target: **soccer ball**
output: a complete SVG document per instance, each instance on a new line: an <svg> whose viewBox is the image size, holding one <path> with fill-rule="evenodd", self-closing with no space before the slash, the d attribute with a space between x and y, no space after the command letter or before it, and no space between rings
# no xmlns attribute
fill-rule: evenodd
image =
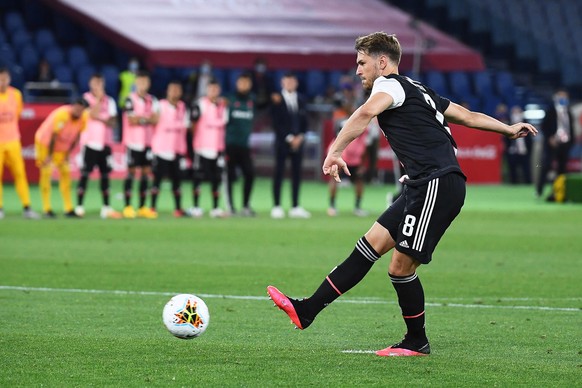
<svg viewBox="0 0 582 388"><path fill-rule="evenodd" d="M171 334L178 338L185 339L191 339L199 336L204 333L208 326L210 317L207 305L201 298L191 294L179 294L171 298L164 307L162 316L164 324Z"/></svg>

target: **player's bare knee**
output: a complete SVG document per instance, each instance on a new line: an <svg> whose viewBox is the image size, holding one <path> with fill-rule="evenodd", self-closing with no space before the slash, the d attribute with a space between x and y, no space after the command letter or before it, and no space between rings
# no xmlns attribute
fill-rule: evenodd
<svg viewBox="0 0 582 388"><path fill-rule="evenodd" d="M377 253L381 256L390 250L395 246L395 242L388 230L378 223L376 221L373 225L365 235L366 240L367 240Z"/></svg>
<svg viewBox="0 0 582 388"><path fill-rule="evenodd" d="M395 250L392 256L388 271L390 275L399 276L407 276L412 275L420 264L419 262L410 256L396 250Z"/></svg>

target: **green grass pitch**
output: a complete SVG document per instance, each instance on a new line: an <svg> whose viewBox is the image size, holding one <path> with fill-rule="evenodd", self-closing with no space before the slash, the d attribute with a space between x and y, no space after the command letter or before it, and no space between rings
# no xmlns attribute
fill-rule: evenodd
<svg viewBox="0 0 582 388"><path fill-rule="evenodd" d="M306 182L302 190L303 205L314 214L310 220L272 220L269 216L271 201L269 180L258 180L253 201L257 218L201 219L173 219L169 185L163 187L159 220L101 220L98 216L99 203L98 182L91 182L86 219L22 220L14 189L7 185L4 190L6 218L0 221L0 387L47 386L57 387L94 386L140 387L145 386L242 386L253 387L278 386L518 386L563 387L582 386L582 206L548 204L534 200L532 187L469 186L465 208L440 243L432 263L419 269L427 299L427 329L433 353L424 358L381 358L369 353L398 341L405 332L393 289L386 276L389 256L382 258L360 284L322 312L313 325L305 331L294 330L288 318L267 299L265 287L272 283L293 297L308 296L334 266L341 262L383 209L387 186L368 186L363 203L371 217L357 218L350 213L354 195L349 187L339 191L340 216L333 218L326 217L327 189L323 183ZM165 302L175 293L196 293L206 301L211 313L211 324L203 337L187 341L173 338L162 325L161 314ZM113 205L120 210L120 183L115 181ZM55 186L53 196L54 207L60 214L60 200ZM189 186L184 187L184 204L190 206ZM208 209L209 189L205 186L202 193ZM33 187L32 198L39 204L38 188Z"/></svg>

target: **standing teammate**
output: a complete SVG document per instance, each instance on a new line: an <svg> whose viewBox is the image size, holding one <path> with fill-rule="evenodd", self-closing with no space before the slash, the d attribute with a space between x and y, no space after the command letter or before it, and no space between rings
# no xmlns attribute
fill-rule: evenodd
<svg viewBox="0 0 582 388"><path fill-rule="evenodd" d="M416 272L416 268L431 261L433 252L438 242L463 205L465 196L465 178L456 159L456 147L446 120L477 129L496 132L511 138L517 138L538 133L531 124L519 123L510 126L481 113L472 112L440 96L420 83L398 74L398 67L401 55L401 48L396 36L378 32L357 39L355 46L357 53L357 72L365 89L372 89L369 99L352 114L333 143L323 164L323 172L338 181L340 170L350 175L345 161L341 157L343 150L364 131L372 118L377 116L380 127L405 169L403 194L383 213L364 236L360 238L350 256L329 274L311 297L303 300L290 299L271 285L267 290L274 303L285 312L299 329L307 328L321 310L361 281L374 264L382 255L395 248L389 267L389 276L397 295L407 332L403 341L375 353L380 356L421 356L431 353L425 329L424 291Z"/></svg>
<svg viewBox="0 0 582 388"><path fill-rule="evenodd" d="M80 134L86 128L89 114L85 109L89 106L86 100L80 98L71 105L65 105L54 110L43 122L35 134L35 141L36 163L40 170L39 186L41 193L43 210L45 218L55 218L56 216L52 209L51 202L51 177L53 165L59 170L59 187L63 201L65 216L73 218L79 217L73 209L71 197L71 182L69 162L69 155L78 142Z"/></svg>
<svg viewBox="0 0 582 388"><path fill-rule="evenodd" d="M17 193L23 207L23 214L24 218L33 219L39 218L38 214L30 208L30 192L23 158L18 121L23 107L21 92L10 85L11 79L10 72L7 67L0 67L0 219L4 219L3 200L3 178L4 164L9 168L13 177Z"/></svg>
<svg viewBox="0 0 582 388"><path fill-rule="evenodd" d="M227 199L230 212L235 215L236 210L232 196L232 186L236 180L237 168L240 168L243 178L243 196L241 216L254 216L255 214L250 205L250 200L255 175L251 152L250 141L250 136L252 132L255 108L255 96L251 93L252 83L252 79L250 73L242 73L238 78L236 82L236 92L232 94L229 99L229 119L226 128L226 152L227 174Z"/></svg>
<svg viewBox="0 0 582 388"><path fill-rule="evenodd" d="M148 181L151 174L151 154L150 145L153 128L157 121L158 109L158 100L148 92L151 84L149 73L140 70L137 74L135 81L136 90L129 95L125 101L123 117L123 133L122 140L127 150L127 163L128 173L124 183L124 190L125 206L123 210L123 217L128 218L142 217L147 218L155 218L156 216L149 208L145 206L148 188ZM140 173L139 194L139 205L137 213L131 205L133 182L138 169Z"/></svg>
<svg viewBox="0 0 582 388"><path fill-rule="evenodd" d="M210 181L213 202L210 214L211 218L224 217L226 213L219 207L221 172L224 163L222 154L225 148L225 128L228 118L228 109L225 100L220 96L221 90L220 85L216 79L211 79L207 87L206 95L200 98L193 108L192 116L196 121L193 137L193 148L194 152L193 165L194 172L193 183L193 200L194 206L190 212L193 217L201 217L204 213L199 204L200 192L200 185L204 179Z"/></svg>
<svg viewBox="0 0 582 388"><path fill-rule="evenodd" d="M117 120L117 110L115 100L105 93L105 82L102 74L94 74L89 81L89 91L82 96L89 104L89 118L86 129L81 135L80 141L83 155L83 164L81 170L81 175L77 190L77 206L75 210L76 214L82 217L85 213L83 204L89 177L94 168L98 167L100 174L100 187L102 195L102 207L100 213L101 219L112 218L117 219L122 217L120 213L112 209L110 205L110 195L109 190L110 184L109 175L111 168L109 161L113 136L112 129Z"/></svg>
<svg viewBox="0 0 582 388"><path fill-rule="evenodd" d="M159 104L159 118L152 139L153 167L154 179L151 191L151 209L153 214L157 214L156 206L161 183L164 177L169 177L172 183L172 191L174 196L175 206L174 217L182 217L186 215L181 206L181 193L180 186L181 180L180 159L187 151L186 137L187 131L190 127L190 113L185 104L181 99L183 92L181 82L173 81L168 84L166 99L161 100Z"/></svg>

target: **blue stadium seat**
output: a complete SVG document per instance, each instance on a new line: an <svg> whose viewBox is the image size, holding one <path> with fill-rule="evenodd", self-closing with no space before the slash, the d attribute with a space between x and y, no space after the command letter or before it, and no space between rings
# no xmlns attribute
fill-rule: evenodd
<svg viewBox="0 0 582 388"><path fill-rule="evenodd" d="M5 33L4 32L1 28L0 26L0 44L7 42L7 38Z"/></svg>
<svg viewBox="0 0 582 388"><path fill-rule="evenodd" d="M12 12L7 12L4 17L4 25L6 29L8 32L22 28L25 28L25 24L21 14L19 12L15 11L10 11Z"/></svg>
<svg viewBox="0 0 582 388"><path fill-rule="evenodd" d="M104 65L101 69L101 73L105 81L105 85L106 93L110 96L116 99L119 93L119 70L116 66L112 65Z"/></svg>
<svg viewBox="0 0 582 388"><path fill-rule="evenodd" d="M39 52L43 53L51 47L56 46L56 41L54 36L51 30L45 29L41 29L36 32L34 39L35 44Z"/></svg>
<svg viewBox="0 0 582 388"><path fill-rule="evenodd" d="M481 99L481 109L480 111L488 115L495 117L495 113L498 105L503 102L500 98L492 95L489 96Z"/></svg>
<svg viewBox="0 0 582 388"><path fill-rule="evenodd" d="M71 46L67 51L67 61L72 68L75 69L81 66L89 63L89 59L86 51L83 47L77 46Z"/></svg>
<svg viewBox="0 0 582 388"><path fill-rule="evenodd" d="M53 73L55 77L59 82L64 83L73 83L74 81L73 71L70 66L66 65L65 63L54 68Z"/></svg>
<svg viewBox="0 0 582 388"><path fill-rule="evenodd" d="M447 84L446 78L442 72L434 71L429 71L425 73L424 78L428 87L432 89L438 94L444 97L450 97L450 91Z"/></svg>
<svg viewBox="0 0 582 388"><path fill-rule="evenodd" d="M0 43L0 63L4 66L12 66L14 65L16 61L16 57L14 52L10 44L6 43L2 43L1 45Z"/></svg>
<svg viewBox="0 0 582 388"><path fill-rule="evenodd" d="M56 46L52 46L44 52L44 56L47 61L50 65L53 68L64 63L64 54L60 47Z"/></svg>
<svg viewBox="0 0 582 388"><path fill-rule="evenodd" d="M458 97L465 96L472 96L473 94L468 74L462 71L454 71L449 74L449 86L452 93Z"/></svg>
<svg viewBox="0 0 582 388"><path fill-rule="evenodd" d="M90 79L96 72L95 66L90 65L83 65L76 69L76 82L79 92L83 93L89 89L88 84Z"/></svg>
<svg viewBox="0 0 582 388"><path fill-rule="evenodd" d="M328 84L332 86L337 89L340 87L340 81L343 76L347 73L346 71L338 70L333 70L329 72L328 77Z"/></svg>
<svg viewBox="0 0 582 388"><path fill-rule="evenodd" d="M515 90L515 86L513 76L508 72L503 71L496 74L494 83L497 94L505 98L513 97Z"/></svg>
<svg viewBox="0 0 582 388"><path fill-rule="evenodd" d="M19 48L24 46L30 43L31 41L31 37L27 30L22 28L16 30L13 30L11 40L13 47Z"/></svg>
<svg viewBox="0 0 582 388"><path fill-rule="evenodd" d="M308 97L311 98L318 96L322 96L326 94L327 84L326 73L322 70L317 70L313 69L306 72L305 86L305 90Z"/></svg>
<svg viewBox="0 0 582 388"><path fill-rule="evenodd" d="M36 49L31 43L21 49L19 55L20 65L22 66L25 78L28 80L32 80L36 75L39 62L40 58Z"/></svg>
<svg viewBox="0 0 582 388"><path fill-rule="evenodd" d="M473 84L477 95L481 97L486 97L495 95L492 84L491 76L488 71L481 71L477 72L472 72Z"/></svg>
<svg viewBox="0 0 582 388"><path fill-rule="evenodd" d="M151 93L156 96L161 97L165 97L167 85L172 78L172 72L169 68L163 67L155 67L151 75Z"/></svg>
<svg viewBox="0 0 582 388"><path fill-rule="evenodd" d="M229 69L227 73L228 84L228 88L231 92L235 92L236 90L236 82L240 74L241 74L245 71L244 70L240 68L237 68L233 69Z"/></svg>

